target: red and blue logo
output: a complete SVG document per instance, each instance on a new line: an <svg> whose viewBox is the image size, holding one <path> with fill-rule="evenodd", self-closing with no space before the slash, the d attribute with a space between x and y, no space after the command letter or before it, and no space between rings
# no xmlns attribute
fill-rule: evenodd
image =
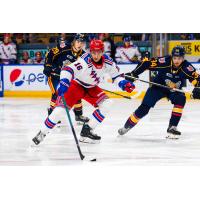
<svg viewBox="0 0 200 200"><path fill-rule="evenodd" d="M22 70L20 69L13 69L15 70L11 71L10 75L10 79L11 83L15 85L16 86L20 86L24 83L25 79L25 75L22 74Z"/></svg>

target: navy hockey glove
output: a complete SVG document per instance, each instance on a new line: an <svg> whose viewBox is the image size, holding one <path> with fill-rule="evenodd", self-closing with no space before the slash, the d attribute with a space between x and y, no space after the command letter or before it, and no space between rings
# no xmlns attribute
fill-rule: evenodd
<svg viewBox="0 0 200 200"><path fill-rule="evenodd" d="M68 79L61 79L60 81L60 85L58 89L58 96L63 96L66 91L67 93L68 87L69 89L70 84Z"/></svg>
<svg viewBox="0 0 200 200"><path fill-rule="evenodd" d="M130 78L125 76L125 79L129 81L134 82L134 80L135 82L134 77L137 78L138 78L138 75L134 74L134 72L128 72L130 73L126 73L125 75L133 77L134 78Z"/></svg>
<svg viewBox="0 0 200 200"><path fill-rule="evenodd" d="M196 99L200 99L200 88L194 88L192 92L192 96L191 94L192 98Z"/></svg>
<svg viewBox="0 0 200 200"><path fill-rule="evenodd" d="M52 68L50 67L45 67L43 71L43 72L47 77L51 76L52 70Z"/></svg>
<svg viewBox="0 0 200 200"><path fill-rule="evenodd" d="M128 91L126 92L130 93L135 89L135 85L129 81L125 80L123 80L119 82L119 87L124 91Z"/></svg>

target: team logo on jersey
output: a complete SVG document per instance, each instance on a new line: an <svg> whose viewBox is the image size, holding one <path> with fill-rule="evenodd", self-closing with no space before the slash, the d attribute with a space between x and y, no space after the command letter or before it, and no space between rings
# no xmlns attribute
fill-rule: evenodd
<svg viewBox="0 0 200 200"><path fill-rule="evenodd" d="M167 76L171 78L173 78L173 75L169 73L166 73L166 77Z"/></svg>
<svg viewBox="0 0 200 200"><path fill-rule="evenodd" d="M25 75L22 74L22 70L20 69L13 69L15 70L11 71L10 76L10 82L16 86L20 86L24 83L25 79Z"/></svg>
<svg viewBox="0 0 200 200"><path fill-rule="evenodd" d="M189 72L190 70L190 72L194 71L194 69L190 64L187 68Z"/></svg>

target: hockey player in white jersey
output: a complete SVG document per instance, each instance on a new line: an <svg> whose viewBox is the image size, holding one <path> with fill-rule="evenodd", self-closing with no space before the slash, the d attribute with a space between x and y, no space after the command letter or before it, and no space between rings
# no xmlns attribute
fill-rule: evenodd
<svg viewBox="0 0 200 200"><path fill-rule="evenodd" d="M135 45L131 45L131 37L129 36L124 36L123 38L124 46L121 46L116 49L116 51L115 58L117 63L130 63L137 62L139 59L140 61L141 55L139 51L137 46Z"/></svg>
<svg viewBox="0 0 200 200"><path fill-rule="evenodd" d="M84 124L82 128L81 133L80 141L88 143L95 143L100 141L101 137L93 133L94 128L103 121L108 111L112 104L112 100L104 93L102 89L98 87L100 80L105 73L108 73L112 78L113 82L123 90L130 93L134 90L135 86L130 82L124 79L123 74L119 73L119 69L110 57L105 54L103 54L104 50L104 46L102 40L92 40L90 43L90 54L86 53L79 58L75 62L65 66L62 69L60 79L60 85L58 89L58 97L56 103L56 107L46 120L43 126L37 135L33 138L33 142L37 145L40 143L49 132L57 123L60 119L61 116L66 116L64 106L62 100L62 96L64 97L66 102L69 109L71 109L76 102L81 99L85 100L95 107L95 110L90 118L89 122Z"/></svg>

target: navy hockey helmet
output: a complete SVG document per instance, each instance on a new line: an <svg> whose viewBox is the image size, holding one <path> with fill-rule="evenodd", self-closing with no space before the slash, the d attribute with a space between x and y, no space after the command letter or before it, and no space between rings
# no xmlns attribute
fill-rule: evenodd
<svg viewBox="0 0 200 200"><path fill-rule="evenodd" d="M62 38L63 37L58 37L57 40L57 45L59 48L63 48L67 45L67 41Z"/></svg>
<svg viewBox="0 0 200 200"><path fill-rule="evenodd" d="M150 58L150 52L149 51L146 51L142 52L142 60L144 59L147 60L145 59L149 60Z"/></svg>
<svg viewBox="0 0 200 200"><path fill-rule="evenodd" d="M185 53L185 50L183 46L175 46L172 50L172 56L177 56L184 57Z"/></svg>
<svg viewBox="0 0 200 200"><path fill-rule="evenodd" d="M73 38L73 40L76 40L81 42L85 41L85 35L82 33L76 33Z"/></svg>
<svg viewBox="0 0 200 200"><path fill-rule="evenodd" d="M127 35L123 36L123 41L126 42L130 42L131 40L131 36Z"/></svg>

